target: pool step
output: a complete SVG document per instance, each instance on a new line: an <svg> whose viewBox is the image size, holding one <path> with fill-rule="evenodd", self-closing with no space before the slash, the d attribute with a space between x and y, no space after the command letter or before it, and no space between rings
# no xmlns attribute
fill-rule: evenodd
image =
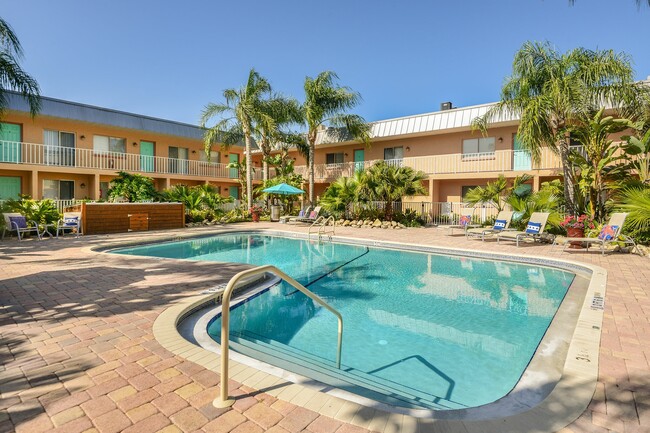
<svg viewBox="0 0 650 433"><path fill-rule="evenodd" d="M449 409L462 408L462 406L444 399L412 389L364 372L342 364L341 369L337 369L334 362L296 349L278 342L272 341L250 332L244 332L237 335L231 335L231 345L234 350L304 376L312 378L326 384L375 400L384 402L390 405L411 408L440 409Z"/></svg>

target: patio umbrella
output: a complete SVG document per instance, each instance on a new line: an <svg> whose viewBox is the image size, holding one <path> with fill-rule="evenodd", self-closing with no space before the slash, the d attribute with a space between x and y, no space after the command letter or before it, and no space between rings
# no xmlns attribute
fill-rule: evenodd
<svg viewBox="0 0 650 433"><path fill-rule="evenodd" d="M305 191L287 184L286 183L283 183L264 189L263 192L271 194L288 195L296 195L305 193Z"/></svg>

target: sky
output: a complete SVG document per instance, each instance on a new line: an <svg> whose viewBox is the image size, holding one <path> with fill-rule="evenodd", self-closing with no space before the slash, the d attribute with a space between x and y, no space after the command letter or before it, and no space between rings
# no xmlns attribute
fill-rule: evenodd
<svg viewBox="0 0 650 433"><path fill-rule="evenodd" d="M613 50L631 55L638 80L650 76L650 6L637 7L634 0L579 0L571 7L568 0L401 0L271 0L226 2L219 0L122 0L100 1L76 0L0 0L0 16L12 26L24 48L23 68L39 82L41 95L193 124L197 124L203 107L209 102L223 103L222 90L243 85L252 67L271 82L274 90L302 101L304 79L326 70L336 71L342 84L360 93L363 100L354 112L372 121L437 111L443 101L451 101L455 107L488 103L498 100L502 82L510 74L513 56L525 41L548 41L562 52L578 47Z"/></svg>

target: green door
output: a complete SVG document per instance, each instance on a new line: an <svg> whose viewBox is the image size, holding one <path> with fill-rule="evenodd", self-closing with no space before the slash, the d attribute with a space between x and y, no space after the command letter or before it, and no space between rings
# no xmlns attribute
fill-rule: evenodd
<svg viewBox="0 0 650 433"><path fill-rule="evenodd" d="M358 149L354 151L355 172L356 171L363 170L364 168L365 153L364 149Z"/></svg>
<svg viewBox="0 0 650 433"><path fill-rule="evenodd" d="M140 167L141 171L146 172L154 172L154 143L147 141L140 141Z"/></svg>
<svg viewBox="0 0 650 433"><path fill-rule="evenodd" d="M524 149L516 135L515 134L513 141L513 171L524 171L531 170L531 156L529 151Z"/></svg>
<svg viewBox="0 0 650 433"><path fill-rule="evenodd" d="M22 134L21 125L5 123L0 123L0 162L11 162L16 163L21 162L21 143Z"/></svg>
<svg viewBox="0 0 650 433"><path fill-rule="evenodd" d="M236 179L239 177L237 168L231 168L229 171L229 177L232 179ZM237 154L231 154L233 153L229 154L229 163L238 163L239 161L239 155Z"/></svg>
<svg viewBox="0 0 650 433"><path fill-rule="evenodd" d="M18 199L21 192L21 177L0 177L0 200L14 199Z"/></svg>
<svg viewBox="0 0 650 433"><path fill-rule="evenodd" d="M235 186L230 186L229 189L229 194L233 199L238 200L239 198L239 187Z"/></svg>

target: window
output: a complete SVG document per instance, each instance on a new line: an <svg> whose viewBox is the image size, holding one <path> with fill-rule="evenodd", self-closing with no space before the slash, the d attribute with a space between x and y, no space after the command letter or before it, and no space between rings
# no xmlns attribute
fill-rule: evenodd
<svg viewBox="0 0 650 433"><path fill-rule="evenodd" d="M326 154L326 164L330 165L331 164L339 164L344 162L344 155L341 151L341 153L330 153Z"/></svg>
<svg viewBox="0 0 650 433"><path fill-rule="evenodd" d="M472 189L477 187L477 185L470 185L468 186L462 186L461 191L461 200L464 199L468 192Z"/></svg>
<svg viewBox="0 0 650 433"><path fill-rule="evenodd" d="M95 135L93 139L93 148L96 153L105 153L109 152L122 153L126 153L126 138L120 138L97 135Z"/></svg>
<svg viewBox="0 0 650 433"><path fill-rule="evenodd" d="M399 160L403 159L403 148L404 147L400 146L398 147L384 148L384 160Z"/></svg>
<svg viewBox="0 0 650 433"><path fill-rule="evenodd" d="M169 146L169 171L172 173L188 174L189 170L188 154L189 154L188 148L181 147Z"/></svg>
<svg viewBox="0 0 650 433"><path fill-rule="evenodd" d="M472 154L495 153L495 137L482 137L484 138L469 139L463 140L463 146L462 151L463 155Z"/></svg>
<svg viewBox="0 0 650 433"><path fill-rule="evenodd" d="M45 179L47 180L43 180L43 199L66 200L70 200L74 198L74 181L54 180L49 180Z"/></svg>
<svg viewBox="0 0 650 433"><path fill-rule="evenodd" d="M213 163L220 163L220 152L218 151L211 151L210 154L210 162ZM200 150L202 151L199 151L200 157L200 161L205 162L209 161L208 160L206 154L204 150Z"/></svg>
<svg viewBox="0 0 650 433"><path fill-rule="evenodd" d="M45 145L44 159L45 164L50 165L75 166L75 137L74 133L51 130L44 130L44 136L43 141Z"/></svg>

